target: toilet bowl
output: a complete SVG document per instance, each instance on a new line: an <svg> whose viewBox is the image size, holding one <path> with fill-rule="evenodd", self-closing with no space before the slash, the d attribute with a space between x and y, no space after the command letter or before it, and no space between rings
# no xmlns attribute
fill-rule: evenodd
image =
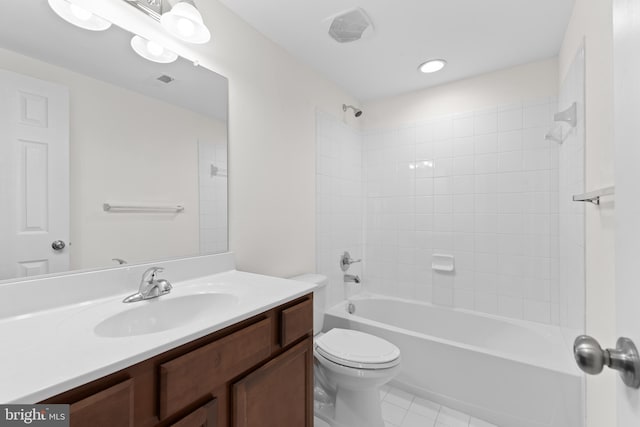
<svg viewBox="0 0 640 427"><path fill-rule="evenodd" d="M312 274L306 274L291 279L314 283L318 286L314 290L314 375L315 379L316 415L337 427L384 427L379 396L379 388L393 378L400 368L400 351L395 345L381 338L358 331L335 328L323 333L322 328L324 319L326 276Z"/></svg>

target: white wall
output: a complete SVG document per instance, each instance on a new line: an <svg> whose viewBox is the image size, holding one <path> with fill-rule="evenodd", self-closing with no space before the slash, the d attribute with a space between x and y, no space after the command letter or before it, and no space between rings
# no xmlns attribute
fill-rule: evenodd
<svg viewBox="0 0 640 427"><path fill-rule="evenodd" d="M224 123L131 91L80 74L5 50L0 49L0 64L8 70L64 85L70 89L70 217L71 269L84 269L114 265L112 258L120 258L133 262L199 254L198 141L204 138L226 142L226 127ZM101 205L106 202L151 203L159 204L182 203L186 208L184 212L176 215L156 214L115 214L103 212ZM143 111L153 111L155 114L139 114Z"/></svg>
<svg viewBox="0 0 640 427"><path fill-rule="evenodd" d="M553 58L485 74L471 78L399 96L369 102L364 105L363 126L368 129L396 127L420 121L427 117L472 111L520 102L524 99L535 99L556 96L558 87L557 60Z"/></svg>
<svg viewBox="0 0 640 427"><path fill-rule="evenodd" d="M577 50L584 41L586 50L586 191L614 184L613 103L613 55L612 0L576 0L573 12L559 56L560 81L564 79ZM603 346L613 346L617 338L615 333L614 250L614 198L607 198L599 207L586 205L586 332L598 339ZM616 425L615 388L618 377L612 373L604 373L597 376L587 376L587 426L596 427Z"/></svg>

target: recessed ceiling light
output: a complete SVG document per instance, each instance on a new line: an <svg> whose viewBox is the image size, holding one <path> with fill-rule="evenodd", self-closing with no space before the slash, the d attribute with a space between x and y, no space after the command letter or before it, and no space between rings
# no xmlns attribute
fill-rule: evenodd
<svg viewBox="0 0 640 427"><path fill-rule="evenodd" d="M443 59L433 59L425 62L418 67L419 70L424 73L431 73L436 72L442 69L447 65L447 61Z"/></svg>

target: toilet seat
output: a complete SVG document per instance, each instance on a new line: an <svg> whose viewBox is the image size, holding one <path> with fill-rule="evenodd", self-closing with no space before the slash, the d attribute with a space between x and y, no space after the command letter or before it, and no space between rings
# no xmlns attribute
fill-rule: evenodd
<svg viewBox="0 0 640 427"><path fill-rule="evenodd" d="M393 367L399 364L400 360L400 351L396 346L385 340L369 334L358 331L335 328L319 337L315 341L315 348L318 354L324 358L330 361L343 366L360 369L384 369Z"/></svg>

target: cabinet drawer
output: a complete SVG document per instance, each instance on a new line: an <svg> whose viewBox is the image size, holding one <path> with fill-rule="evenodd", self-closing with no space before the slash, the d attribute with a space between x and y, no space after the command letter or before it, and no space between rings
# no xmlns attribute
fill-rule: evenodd
<svg viewBox="0 0 640 427"><path fill-rule="evenodd" d="M70 425L73 427L96 426L123 426L121 427L133 426L134 414L134 383L133 379L128 379L111 387L91 395L70 405Z"/></svg>
<svg viewBox="0 0 640 427"><path fill-rule="evenodd" d="M280 343L282 347L287 346L305 335L313 332L313 300L310 298L293 306L283 310L280 315Z"/></svg>
<svg viewBox="0 0 640 427"><path fill-rule="evenodd" d="M171 424L170 427L217 427L217 400L213 400L192 412L188 415L175 423Z"/></svg>
<svg viewBox="0 0 640 427"><path fill-rule="evenodd" d="M269 357L271 353L271 318L267 318L256 323L170 361L160 365L160 398L159 417L163 419L199 399L204 397L217 387L221 385Z"/></svg>

